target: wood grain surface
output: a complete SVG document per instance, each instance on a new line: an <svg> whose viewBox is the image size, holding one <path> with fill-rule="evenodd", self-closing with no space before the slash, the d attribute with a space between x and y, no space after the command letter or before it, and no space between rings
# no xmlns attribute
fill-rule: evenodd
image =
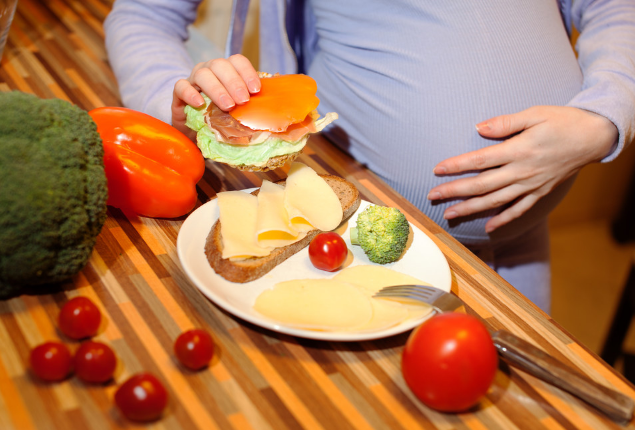
<svg viewBox="0 0 635 430"><path fill-rule="evenodd" d="M114 390L129 376L140 371L150 371L163 380L170 394L169 406L161 420L140 427L163 429L510 429L604 429L635 428L632 423L616 423L569 394L502 363L495 382L486 398L473 410L460 414L441 414L422 405L406 387L400 371L400 353L409 333L375 341L342 343L306 340L282 335L248 324L221 310L203 296L184 274L174 248L183 219L156 219L140 217L109 207L108 217L86 268L77 277L53 290L0 302L0 429L102 429L139 427L120 416L113 403ZM44 98L61 97L87 110L100 106L120 106L116 83L106 57L102 24L113 2L96 0L20 0L0 69L0 91L21 90ZM318 136L312 139L300 160L319 172L342 176L357 185L364 199L401 208L412 222L429 235L442 250L452 268L452 289L493 328L505 328L604 385L635 398L633 386L517 292L456 241L365 168ZM28 365L29 349L46 340L60 340L75 350L79 344L63 336L57 329L56 316L67 298L86 295L101 308L106 321L96 339L111 345L120 359L114 380L102 385L88 385L73 376L60 383L44 384L33 376ZM198 372L186 370L176 362L172 350L174 340L182 331L199 326L213 334L217 353L210 367ZM221 191L259 186L262 180L285 178L284 169L264 174L245 173L211 163L198 186L199 206Z"/></svg>

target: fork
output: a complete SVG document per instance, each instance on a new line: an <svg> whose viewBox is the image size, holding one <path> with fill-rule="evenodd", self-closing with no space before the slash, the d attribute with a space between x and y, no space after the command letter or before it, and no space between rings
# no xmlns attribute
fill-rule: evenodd
<svg viewBox="0 0 635 430"><path fill-rule="evenodd" d="M490 331L494 344L500 354L508 363L574 395L585 401L616 421L630 421L635 407L635 402L630 397L597 383L581 373L575 370L528 342L505 330ZM432 286L420 285L398 285L383 288L373 295L379 298L389 298L408 299L426 303L433 307L436 313L450 312L464 309L464 302L457 296Z"/></svg>

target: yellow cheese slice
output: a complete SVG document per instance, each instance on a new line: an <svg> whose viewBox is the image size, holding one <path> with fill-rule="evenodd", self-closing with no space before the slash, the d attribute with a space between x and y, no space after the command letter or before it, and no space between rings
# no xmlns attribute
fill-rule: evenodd
<svg viewBox="0 0 635 430"><path fill-rule="evenodd" d="M384 330L400 323L410 317L408 309L400 303L377 299L369 297L373 310L373 315L369 323L359 328L358 331L371 331Z"/></svg>
<svg viewBox="0 0 635 430"><path fill-rule="evenodd" d="M252 256L265 256L270 254L270 250L262 247L257 244L256 228L258 200L256 196L240 191L230 191L218 193L217 198L220 214L219 218L221 225L221 232L223 248L222 251L222 258L244 258Z"/></svg>
<svg viewBox="0 0 635 430"><path fill-rule="evenodd" d="M340 271L333 279L343 282L351 283L367 290L372 295L384 287L394 285L419 284L430 285L414 277L388 268L383 266L375 265L358 265L356 266L348 267Z"/></svg>
<svg viewBox="0 0 635 430"><path fill-rule="evenodd" d="M381 266L363 265L344 269L331 279L302 279L283 282L275 285L273 289L264 291L256 300L254 309L264 315L283 324L304 329L331 331L349 331L364 332L384 330L408 320L419 319L432 311L431 307L425 304L406 301L390 300L371 297L375 292L385 286L401 284L426 284L419 279Z"/></svg>
<svg viewBox="0 0 635 430"><path fill-rule="evenodd" d="M384 286L405 283L422 282L414 278L381 266L361 265L360 266L348 267L339 272L333 279L337 281L349 283L357 287L367 295L371 301L373 308L373 317L369 323L365 326L360 328L361 331L372 331L385 329L400 323L410 317L409 309L403 303L395 301L372 298L373 294Z"/></svg>
<svg viewBox="0 0 635 430"><path fill-rule="evenodd" d="M270 290L266 290L257 297L254 309L263 315L287 325L305 329L322 330L354 330L369 323L373 315L373 309L367 296L359 289L352 285L335 281L330 279L302 279L278 283Z"/></svg>
<svg viewBox="0 0 635 430"><path fill-rule="evenodd" d="M263 180L258 196L258 205L256 231L257 235L257 241L259 246L271 249L288 245L302 239L306 234L300 233L292 227L284 203L285 187L266 180Z"/></svg>
<svg viewBox="0 0 635 430"><path fill-rule="evenodd" d="M333 230L342 222L343 212L339 199L331 187L314 170L302 163L295 162L291 165L286 182L284 203L293 227L300 231L307 231L315 228L325 231Z"/></svg>
<svg viewBox="0 0 635 430"><path fill-rule="evenodd" d="M357 265L359 266L348 267L339 272L333 279L340 282L345 282L357 286L365 291L371 296L385 286L413 284L430 285L419 279L406 274L401 273L383 266L369 265ZM402 308L408 312L407 319L419 319L433 310L429 305L422 303L415 303L411 301L399 301L392 299L372 298L372 301L379 301L398 306Z"/></svg>
<svg viewBox="0 0 635 430"><path fill-rule="evenodd" d="M415 304L412 302L408 303L403 303L404 308L408 311L408 316L407 320L413 320L421 318L433 312L433 308L425 304L419 303L421 304ZM373 299L376 300L382 300L380 299Z"/></svg>

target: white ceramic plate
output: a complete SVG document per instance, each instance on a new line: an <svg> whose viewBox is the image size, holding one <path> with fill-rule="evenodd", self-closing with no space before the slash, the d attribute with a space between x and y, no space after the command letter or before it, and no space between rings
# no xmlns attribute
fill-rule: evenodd
<svg viewBox="0 0 635 430"><path fill-rule="evenodd" d="M389 328L372 332L334 332L316 331L289 327L265 317L255 311L253 305L258 295L263 291L273 287L276 283L288 280L308 278L330 278L336 274L315 269L310 261L307 247L281 264L259 279L243 284L230 282L215 273L205 257L204 248L206 238L214 222L218 219L219 213L216 198L201 206L184 221L177 238L177 252L185 272L200 291L217 305L234 315L244 320L267 329L294 336L319 340L340 341L356 341L376 339L395 335L414 328L431 315L431 313L419 319L405 321ZM400 260L385 266L394 270L410 275L446 291L451 291L451 275L448 263L441 251L427 235L413 225L414 238L408 250ZM371 263L359 246L350 245L349 232L350 226L355 226L356 214L349 219L346 230L342 235L353 254L354 258L350 266ZM363 200L358 212L371 204Z"/></svg>

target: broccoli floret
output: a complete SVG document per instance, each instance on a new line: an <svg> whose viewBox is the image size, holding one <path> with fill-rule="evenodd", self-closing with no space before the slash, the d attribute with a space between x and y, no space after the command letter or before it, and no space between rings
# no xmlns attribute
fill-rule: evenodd
<svg viewBox="0 0 635 430"><path fill-rule="evenodd" d="M0 298L6 298L26 292L28 286L60 282L74 275L84 267L106 218L107 185L103 161L103 146L95 124L87 112L68 102L58 99L40 99L36 96L15 91L0 94L0 201Z"/></svg>
<svg viewBox="0 0 635 430"><path fill-rule="evenodd" d="M404 251L407 243L410 232L409 224L405 216L402 212L395 208L372 205L360 212L357 218L357 226L350 229L350 237L352 245L360 245L365 253L371 261L380 264L387 264L395 261L400 258Z"/></svg>

